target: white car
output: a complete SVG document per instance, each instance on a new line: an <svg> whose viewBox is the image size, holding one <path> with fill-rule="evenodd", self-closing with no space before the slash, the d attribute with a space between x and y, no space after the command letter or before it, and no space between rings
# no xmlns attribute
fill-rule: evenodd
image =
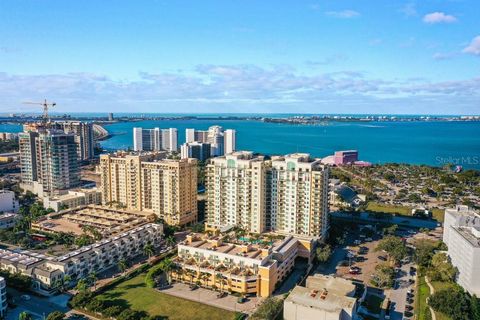
<svg viewBox="0 0 480 320"><path fill-rule="evenodd" d="M25 294L26 295L21 295L21 299L27 301L31 299L31 297L30 296Z"/></svg>

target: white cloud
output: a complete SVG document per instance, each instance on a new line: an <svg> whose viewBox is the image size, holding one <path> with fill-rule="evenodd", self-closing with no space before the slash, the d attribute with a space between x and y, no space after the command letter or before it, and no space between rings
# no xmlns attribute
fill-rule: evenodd
<svg viewBox="0 0 480 320"><path fill-rule="evenodd" d="M138 80L118 80L100 75L81 73L38 75L13 75L0 72L0 98L2 102L2 112L18 111L19 106L25 112L39 111L35 108L30 110L21 105L21 101L49 97L57 102L57 112L65 112L78 110L89 111L105 110L127 111L135 110L139 112L182 110L182 112L216 112L222 110L249 112L257 112L266 111L270 108L277 111L300 110L308 111L315 107L331 108L340 102L351 101L351 107L364 106L363 112L376 112L375 106L387 101L391 107L391 111L400 112L405 105L419 105L427 99L431 102L422 106L426 108L433 104L445 106L444 112L448 111L452 104L459 106L459 100L468 114L477 107L480 96L480 78L440 82L430 82L424 79L413 81L409 79L399 80L388 80L368 77L364 74L352 71L329 73L314 72L310 70L308 74L300 72L289 66L275 66L268 68L248 65L200 65L186 73L140 73Z"/></svg>
<svg viewBox="0 0 480 320"><path fill-rule="evenodd" d="M475 55L480 56L480 35L476 37L475 37L468 46L463 49L463 52Z"/></svg>
<svg viewBox="0 0 480 320"><path fill-rule="evenodd" d="M325 12L326 15L337 18L341 18L345 19L354 18L360 16L360 13L356 11L352 10L344 10L340 11L329 11Z"/></svg>
<svg viewBox="0 0 480 320"><path fill-rule="evenodd" d="M455 55L456 54L450 53L445 53L437 52L431 57L436 60L447 60L452 59Z"/></svg>
<svg viewBox="0 0 480 320"><path fill-rule="evenodd" d="M452 23L457 21L457 19L455 16L446 14L442 12L435 12L427 14L422 18L424 22L429 24L446 23Z"/></svg>
<svg viewBox="0 0 480 320"><path fill-rule="evenodd" d="M415 3L411 2L406 4L400 9L400 12L404 14L407 17L417 16L418 13L417 12Z"/></svg>

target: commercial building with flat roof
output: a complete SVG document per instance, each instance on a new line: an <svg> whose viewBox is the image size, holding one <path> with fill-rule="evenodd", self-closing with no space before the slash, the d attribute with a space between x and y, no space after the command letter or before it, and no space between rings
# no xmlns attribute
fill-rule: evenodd
<svg viewBox="0 0 480 320"><path fill-rule="evenodd" d="M354 296L356 288L351 281L342 278L338 278L330 276L316 275L307 277L305 287L301 286L296 286L285 300L284 305L283 319L288 320L350 320L355 319L357 304L357 300Z"/></svg>

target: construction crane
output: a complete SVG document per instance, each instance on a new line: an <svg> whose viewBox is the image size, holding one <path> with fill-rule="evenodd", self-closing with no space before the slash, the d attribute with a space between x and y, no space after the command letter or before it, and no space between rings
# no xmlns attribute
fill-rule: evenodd
<svg viewBox="0 0 480 320"><path fill-rule="evenodd" d="M43 120L45 123L48 122L49 118L48 113L48 109L52 107L56 106L56 102L50 103L49 104L45 98L44 102L23 102L23 104L30 104L39 105L43 106Z"/></svg>

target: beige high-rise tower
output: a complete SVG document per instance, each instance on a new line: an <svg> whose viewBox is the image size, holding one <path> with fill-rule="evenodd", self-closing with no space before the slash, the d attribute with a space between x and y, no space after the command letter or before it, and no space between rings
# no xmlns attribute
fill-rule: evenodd
<svg viewBox="0 0 480 320"><path fill-rule="evenodd" d="M100 160L102 200L104 204L117 203L124 205L129 209L134 210L152 212L164 220L169 225L182 225L197 222L197 159L184 159L180 160L158 159L164 157L165 153L152 153L150 154L127 154L101 155Z"/></svg>
<svg viewBox="0 0 480 320"><path fill-rule="evenodd" d="M322 239L326 238L328 227L328 186L329 168L321 164L319 159L313 159L307 154L292 154L280 157L276 156L271 159L255 155L251 152L242 151L211 159L206 171L207 214L206 219L208 228L221 228L232 225L239 226L250 232L274 231L279 233L312 236Z"/></svg>
<svg viewBox="0 0 480 320"><path fill-rule="evenodd" d="M263 157L254 156L252 152L235 152L222 157L215 158L210 160L210 164L206 168L206 191L207 195L206 210L207 227L214 228L220 228L225 226L234 225L239 226L251 232L259 233L265 231L265 195L264 191L265 171L265 165Z"/></svg>

